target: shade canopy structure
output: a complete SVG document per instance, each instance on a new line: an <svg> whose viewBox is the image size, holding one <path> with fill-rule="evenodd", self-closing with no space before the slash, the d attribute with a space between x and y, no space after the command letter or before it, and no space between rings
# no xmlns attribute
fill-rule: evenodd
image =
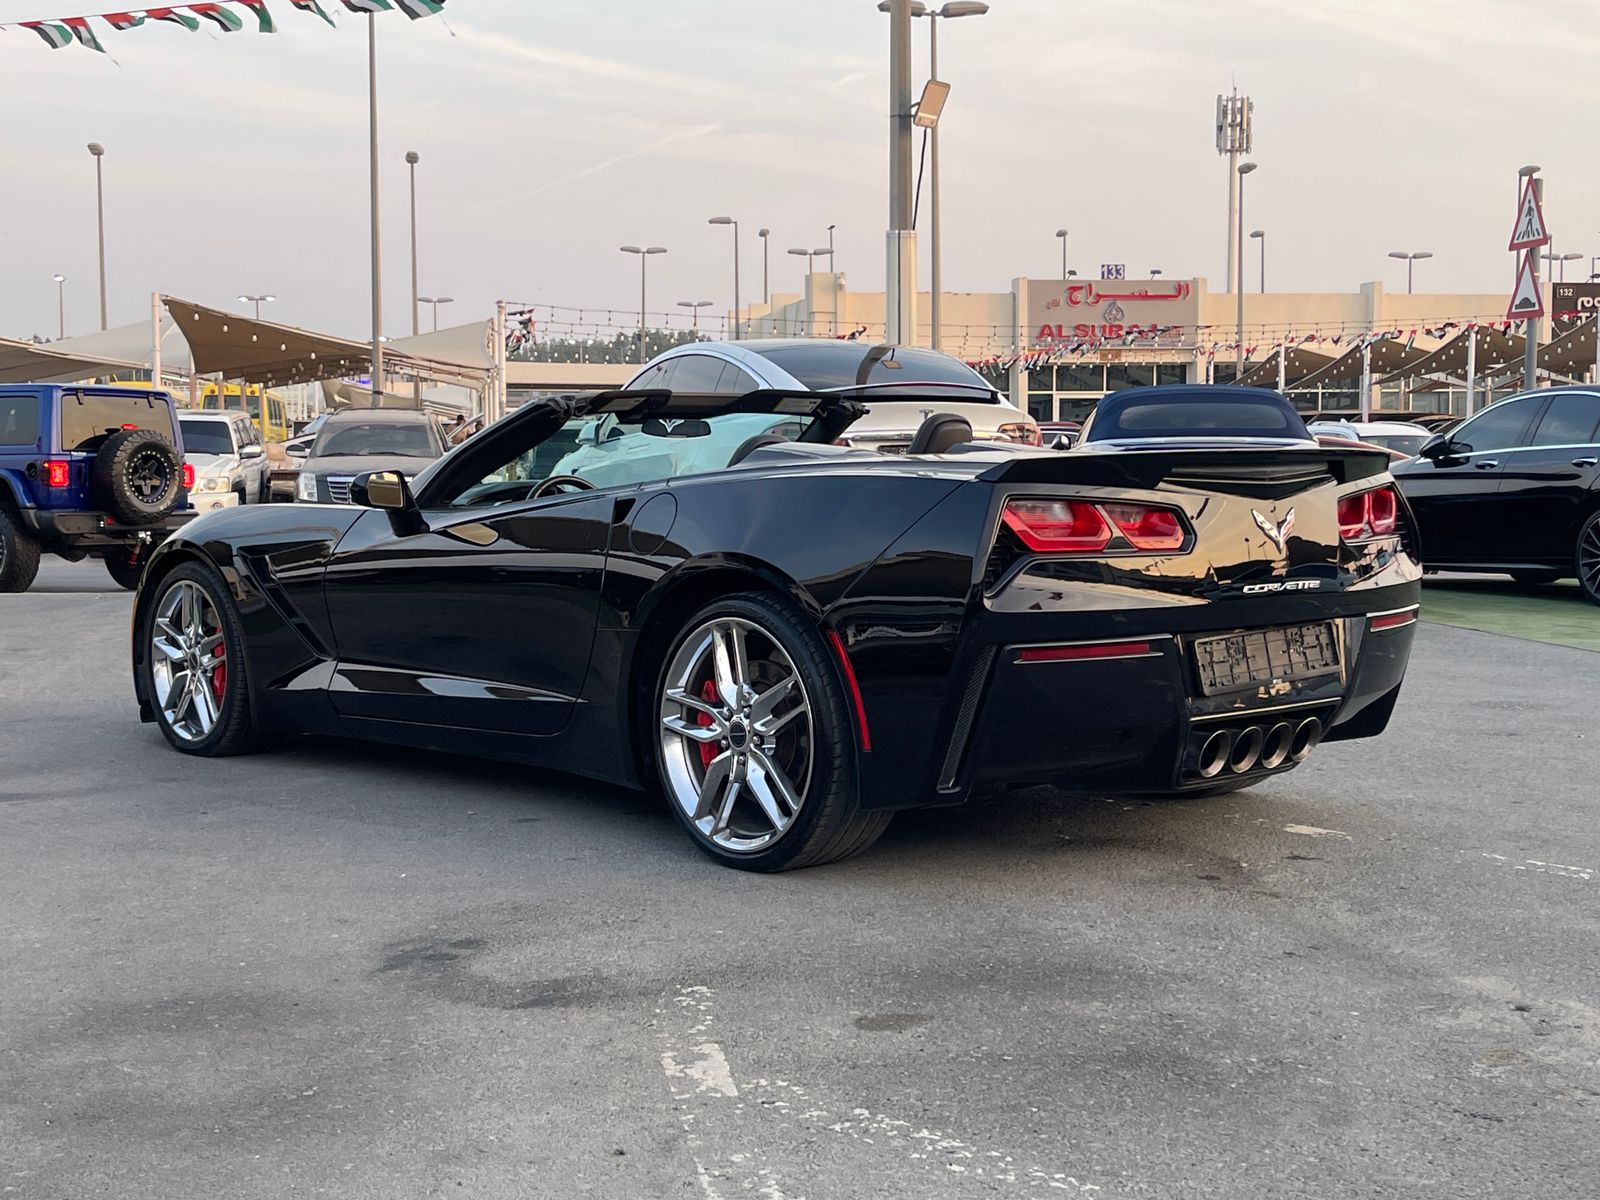
<svg viewBox="0 0 1600 1200"><path fill-rule="evenodd" d="M1576 326L1540 349L1537 358L1538 368L1566 378L1579 378L1597 365L1596 326L1597 318L1592 318Z"/></svg>
<svg viewBox="0 0 1600 1200"><path fill-rule="evenodd" d="M68 382L138 370L145 364L138 362L58 348L60 343L41 344L0 338L0 383L43 382Z"/></svg>
<svg viewBox="0 0 1600 1200"><path fill-rule="evenodd" d="M1329 355L1295 346L1289 346L1284 353L1284 379L1286 387L1295 385L1306 376L1324 367L1333 360ZM1275 351L1270 357L1250 366L1245 373L1236 380L1238 385L1275 388L1278 382L1279 364L1279 354Z"/></svg>
<svg viewBox="0 0 1600 1200"><path fill-rule="evenodd" d="M372 348L366 343L260 320L166 296L162 299L187 343L197 372L269 387L362 375L370 370ZM486 367L417 356L392 345L384 355L385 371L392 376L414 377L481 389L490 373Z"/></svg>
<svg viewBox="0 0 1600 1200"><path fill-rule="evenodd" d="M1370 344L1370 360L1372 376L1376 379L1381 379L1427 357L1432 351L1413 346L1408 348L1405 342L1392 338L1384 338ZM1298 386L1307 389L1360 382L1364 370L1363 349L1359 342L1321 369L1302 379Z"/></svg>
<svg viewBox="0 0 1600 1200"><path fill-rule="evenodd" d="M1481 375L1510 362L1520 361L1524 352L1525 339L1488 326L1477 326L1462 333L1432 352L1388 374L1384 380L1389 383L1434 374L1464 377L1467 372L1469 347L1476 346L1472 355L1474 374Z"/></svg>
<svg viewBox="0 0 1600 1200"><path fill-rule="evenodd" d="M63 339L52 344L52 348L137 364L140 368L149 369L152 357L152 322L147 320ZM187 375L189 349L170 314L163 312L161 316L161 348L164 375Z"/></svg>

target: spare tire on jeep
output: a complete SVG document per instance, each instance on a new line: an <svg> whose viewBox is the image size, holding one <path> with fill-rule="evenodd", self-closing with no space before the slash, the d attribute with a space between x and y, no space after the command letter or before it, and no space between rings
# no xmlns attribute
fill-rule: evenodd
<svg viewBox="0 0 1600 1200"><path fill-rule="evenodd" d="M182 459L172 442L166 437L152 430L136 428L120 430L109 435L97 451L91 474L94 494L99 504L120 522L135 525L156 523L176 509L181 494Z"/></svg>

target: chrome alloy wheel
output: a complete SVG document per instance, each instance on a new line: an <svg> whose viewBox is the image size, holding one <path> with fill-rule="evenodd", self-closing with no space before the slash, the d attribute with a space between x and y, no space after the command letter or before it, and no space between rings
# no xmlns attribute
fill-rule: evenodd
<svg viewBox="0 0 1600 1200"><path fill-rule="evenodd" d="M702 834L720 848L733 853L755 853L773 844L791 828L804 802L811 775L814 731L810 699L791 657L760 625L738 617L717 617L694 630L680 645L664 677L659 710L659 745L671 799Z"/></svg>
<svg viewBox="0 0 1600 1200"><path fill-rule="evenodd" d="M180 740L197 741L207 737L218 721L227 686L227 668L221 618L216 606L201 587L188 580L180 580L161 597L153 618L150 648L153 694L169 727Z"/></svg>

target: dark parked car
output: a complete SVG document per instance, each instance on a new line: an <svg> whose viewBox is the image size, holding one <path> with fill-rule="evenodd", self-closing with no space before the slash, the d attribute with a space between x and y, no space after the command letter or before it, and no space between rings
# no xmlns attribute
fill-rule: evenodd
<svg viewBox="0 0 1600 1200"><path fill-rule="evenodd" d="M394 470L409 478L424 470L445 451L444 441L435 417L422 411L363 409L331 414L321 427L296 477L296 499L304 502L348 503L352 481L359 475L376 470Z"/></svg>
<svg viewBox="0 0 1600 1200"><path fill-rule="evenodd" d="M1103 793L1235 791L1293 768L1322 740L1373 737L1387 725L1411 650L1422 571L1383 453L1268 444L1196 449L1164 441L1099 453L977 443L964 419L932 409L903 454L839 445L863 407L847 393L761 390L731 396L625 392L535 399L408 482L394 471L354 479L350 507L263 506L209 514L155 555L137 603L132 654L138 709L182 753L237 754L270 732L337 733L540 764L665 793L670 809L700 847L727 865L772 871L841 859L872 844L897 809L962 803L979 784L1049 781ZM536 450L552 438L604 415L638 438L712 438L719 421L780 414L801 427L796 439L745 439L717 466L674 454L632 457L634 478L539 475Z"/></svg>
<svg viewBox="0 0 1600 1200"><path fill-rule="evenodd" d="M75 561L99 557L116 583L130 589L136 586L151 547L195 514L181 511L194 480L194 468L183 461L184 445L170 394L150 389L41 384L0 385L0 592L25 592L35 580L42 552Z"/></svg>
<svg viewBox="0 0 1600 1200"><path fill-rule="evenodd" d="M1268 389L1226 385L1178 384L1132 388L1113 393L1100 400L1082 427L1074 450L1106 450L1125 444L1142 447L1156 441L1189 446L1312 446L1316 443L1301 416L1286 396Z"/></svg>
<svg viewBox="0 0 1600 1200"><path fill-rule="evenodd" d="M1391 469L1415 513L1420 527L1422 557L1430 568L1511 574L1517 581L1535 583L1575 576L1589 599L1600 604L1600 391L1580 386L1537 390L1499 401L1424 445L1416 458Z"/></svg>

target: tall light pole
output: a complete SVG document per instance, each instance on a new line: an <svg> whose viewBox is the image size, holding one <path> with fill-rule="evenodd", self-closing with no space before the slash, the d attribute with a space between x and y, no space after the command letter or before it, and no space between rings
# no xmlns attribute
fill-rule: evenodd
<svg viewBox="0 0 1600 1200"><path fill-rule="evenodd" d="M405 156L405 160L409 167L410 201L411 264L413 336L420 334L420 303L418 281L417 195L416 186L416 168L420 160L419 154L415 151L408 151Z"/></svg>
<svg viewBox="0 0 1600 1200"><path fill-rule="evenodd" d="M1524 323L1525 344L1523 388L1531 391L1537 384L1537 346L1539 331L1539 320L1530 317ZM1542 180L1536 177L1541 169L1539 165L1525 165L1518 170L1519 180L1527 181L1519 187L1519 197L1522 185L1534 189L1536 198L1542 203ZM1539 254L1533 251L1529 256L1535 291L1539 286Z"/></svg>
<svg viewBox="0 0 1600 1200"><path fill-rule="evenodd" d="M1416 252L1388 252L1389 258L1406 261L1407 265L1407 294L1413 294L1414 274L1414 265L1415 261L1433 257L1432 252L1420 251Z"/></svg>
<svg viewBox="0 0 1600 1200"><path fill-rule="evenodd" d="M914 225L913 151L913 110L911 80L911 24L912 0L889 0L889 79L890 134L889 143L889 217L886 244L885 344L893 345L916 343L916 239Z"/></svg>
<svg viewBox="0 0 1600 1200"><path fill-rule="evenodd" d="M375 13L369 13L368 30L369 54L369 163L371 250L371 297L372 319L371 344L371 382L370 407L378 407L383 393L383 361L380 210L379 163L379 139L376 28Z"/></svg>
<svg viewBox="0 0 1600 1200"><path fill-rule="evenodd" d="M1570 252L1558 255L1554 253L1552 248L1552 251L1545 253L1541 256L1547 263L1551 264L1550 271L1554 281L1564 282L1564 262L1577 260L1584 256L1575 252Z"/></svg>
<svg viewBox="0 0 1600 1200"><path fill-rule="evenodd" d="M1253 101L1234 90L1229 96L1218 95L1216 99L1216 148L1219 155L1226 155L1229 162L1228 263L1227 269L1228 291L1242 290L1242 236L1243 222L1239 212L1242 178L1239 169L1241 156L1251 153L1253 148Z"/></svg>
<svg viewBox="0 0 1600 1200"><path fill-rule="evenodd" d="M105 148L100 143L92 142L86 147L95 160L97 193L98 248L99 269L101 330L105 331L108 327L107 283L102 161L105 154Z"/></svg>
<svg viewBox="0 0 1600 1200"><path fill-rule="evenodd" d="M677 306L691 310L692 330L697 333L698 327L698 311L702 308L710 306L715 302L708 300L699 301L678 301Z"/></svg>
<svg viewBox="0 0 1600 1200"><path fill-rule="evenodd" d="M741 306L740 291L740 268L739 225L737 220L726 216L720 216L709 219L708 224L729 226L733 228L734 261L734 315L732 323L732 340L739 340L739 314Z"/></svg>
<svg viewBox="0 0 1600 1200"><path fill-rule="evenodd" d="M64 288L65 276L58 273L51 277L58 285L58 340L64 338Z"/></svg>
<svg viewBox="0 0 1600 1200"><path fill-rule="evenodd" d="M1241 278L1233 269L1239 264L1233 263L1229 268L1234 280L1233 290L1236 295L1236 379L1243 374L1245 357L1244 334L1244 291ZM1237 205L1237 228L1235 232L1235 245L1243 245L1244 212L1243 193L1245 176L1257 169L1255 162L1239 163L1235 173L1236 179L1235 201Z"/></svg>
<svg viewBox="0 0 1600 1200"><path fill-rule="evenodd" d="M763 306L770 306L769 269L770 229L762 226L758 231L758 235L762 243L763 267L762 275L763 281Z"/></svg>
<svg viewBox="0 0 1600 1200"><path fill-rule="evenodd" d="M1061 241L1062 269L1062 279L1065 283L1068 278L1068 247L1069 231L1065 228L1059 228L1054 235Z"/></svg>
<svg viewBox="0 0 1600 1200"><path fill-rule="evenodd" d="M275 295L269 294L254 295L240 294L237 299L242 303L253 303L255 319L259 321L261 314L261 304L264 302L268 303L277 301Z"/></svg>
<svg viewBox="0 0 1600 1200"><path fill-rule="evenodd" d="M419 303L432 305L432 332L438 332L438 306L454 302L453 298L447 297L432 298L428 297L419 297Z"/></svg>
<svg viewBox="0 0 1600 1200"><path fill-rule="evenodd" d="M620 248L622 252L639 256L641 272L641 300L639 334L639 364L643 365L646 360L646 269L649 256L667 253L667 249L659 246L643 247L628 245Z"/></svg>
<svg viewBox="0 0 1600 1200"><path fill-rule="evenodd" d="M1260 293L1265 294L1265 241L1266 235L1264 230L1256 229L1249 234L1251 239L1258 239L1260 243Z"/></svg>

